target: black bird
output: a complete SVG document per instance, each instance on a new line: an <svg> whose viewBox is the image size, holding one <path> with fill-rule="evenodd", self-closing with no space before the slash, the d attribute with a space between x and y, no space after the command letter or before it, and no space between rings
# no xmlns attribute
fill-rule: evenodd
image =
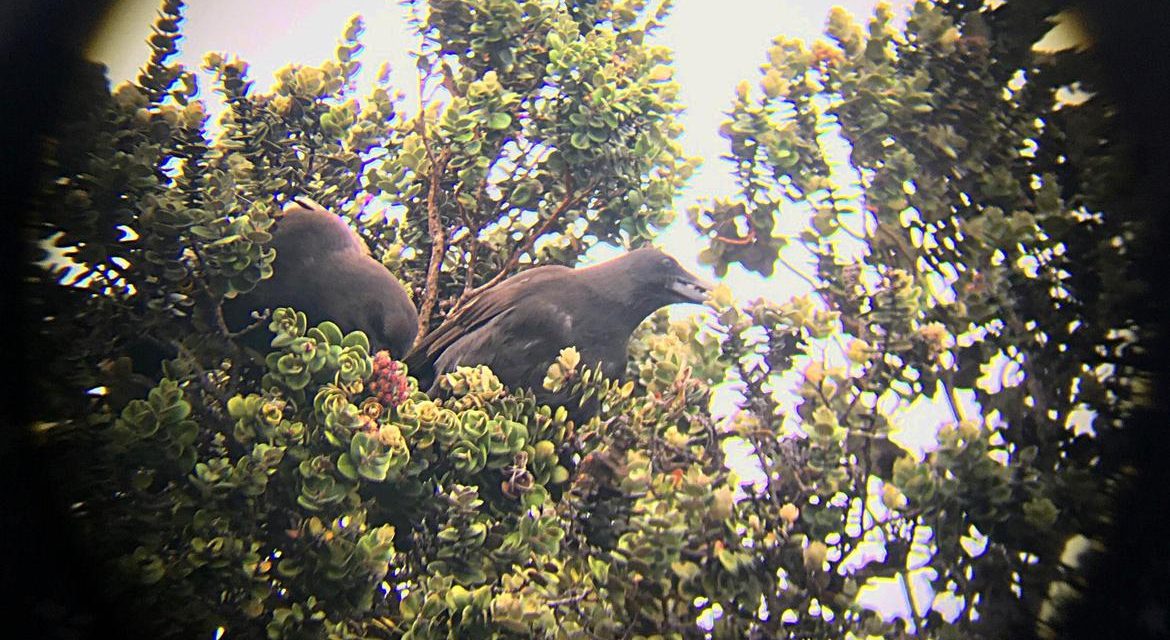
<svg viewBox="0 0 1170 640"><path fill-rule="evenodd" d="M606 377L618 377L626 370L628 341L635 327L654 311L671 303L701 303L710 287L682 268L675 259L655 248L641 248L595 266L575 269L557 265L537 267L514 276L485 291L458 314L430 333L405 358L410 373L419 380L420 388L433 395L438 392L437 377L460 366L487 365L509 389L527 387L534 391L539 402L564 406L570 398L564 390L553 395L541 386L548 368L564 347L575 346L581 356L581 366L592 367L600 364Z"/></svg>
<svg viewBox="0 0 1170 640"><path fill-rule="evenodd" d="M330 212L297 207L290 209L275 222L270 244L276 251L272 276L260 282L252 291L224 303L225 320L234 331L250 324L252 311L290 306L305 313L311 326L331 319L345 332L361 330L369 337L372 352L386 348L394 358L400 358L407 352L417 333L417 312L403 286L382 264L372 257L366 244L340 217ZM258 329L252 333L268 336L267 332Z"/></svg>

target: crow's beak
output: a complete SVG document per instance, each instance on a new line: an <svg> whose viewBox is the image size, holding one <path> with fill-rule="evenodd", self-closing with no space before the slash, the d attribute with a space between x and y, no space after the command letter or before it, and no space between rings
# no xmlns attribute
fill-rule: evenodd
<svg viewBox="0 0 1170 640"><path fill-rule="evenodd" d="M682 301L700 304L704 303L708 294L711 290L712 286L692 274L686 272L674 280L670 287L672 291L680 297Z"/></svg>

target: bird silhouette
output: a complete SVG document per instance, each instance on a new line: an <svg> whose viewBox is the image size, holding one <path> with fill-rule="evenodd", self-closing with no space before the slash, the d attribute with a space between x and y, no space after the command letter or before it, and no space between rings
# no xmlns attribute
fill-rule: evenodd
<svg viewBox="0 0 1170 640"><path fill-rule="evenodd" d="M599 365L606 377L620 377L626 368L628 339L639 323L656 310L670 304L703 302L709 286L682 268L674 258L655 248L641 248L595 266L575 269L556 265L537 267L508 278L473 300L466 308L431 332L404 358L410 372L431 395L439 394L438 377L461 366L488 365L504 385L512 389L531 388L540 403L568 407L580 419L590 412L569 405L570 391L550 392L541 386L548 368L564 347L575 346L581 356L581 364L590 368Z"/></svg>
<svg viewBox="0 0 1170 640"><path fill-rule="evenodd" d="M276 221L269 246L276 250L272 276L258 283L252 291L225 302L224 315L230 329L238 330L251 322L251 312L282 307L292 307L305 313L311 325L330 319L344 331L362 330L369 339L372 353L385 348L394 358L402 358L417 335L417 312L404 287L382 264L372 257L366 244L339 216L327 211L297 207L289 210ZM260 330L252 334L268 335Z"/></svg>

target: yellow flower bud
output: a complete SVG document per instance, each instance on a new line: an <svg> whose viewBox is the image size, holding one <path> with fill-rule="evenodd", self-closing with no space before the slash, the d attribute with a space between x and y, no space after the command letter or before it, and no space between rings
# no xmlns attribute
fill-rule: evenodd
<svg viewBox="0 0 1170 640"><path fill-rule="evenodd" d="M742 101L746 101L749 95L751 84L746 80L742 80L737 84L736 91L737 97Z"/></svg>
<svg viewBox="0 0 1170 640"><path fill-rule="evenodd" d="M825 544L819 541L814 541L804 548L803 553L803 558L806 569L811 570L820 570L827 556L828 548Z"/></svg>
<svg viewBox="0 0 1170 640"><path fill-rule="evenodd" d="M888 509L897 511L904 508L907 504L907 498L897 487L891 484L885 484L882 489L881 498L883 505Z"/></svg>
<svg viewBox="0 0 1170 640"><path fill-rule="evenodd" d="M866 364L872 356L873 350L871 346L863 340L855 339L850 342L847 351L847 356L849 360L857 364Z"/></svg>
<svg viewBox="0 0 1170 640"><path fill-rule="evenodd" d="M786 503L781 508L779 514L782 520L784 520L787 524L791 525L799 518L800 512L799 508L794 503Z"/></svg>
<svg viewBox="0 0 1170 640"><path fill-rule="evenodd" d="M810 383L814 385L820 384L820 383L824 378L825 372L823 364L817 361L812 361L805 369L803 373L805 379Z"/></svg>
<svg viewBox="0 0 1170 640"><path fill-rule="evenodd" d="M712 492L712 501L709 512L712 519L717 520L724 520L730 517L734 503L734 494L728 487L722 487Z"/></svg>

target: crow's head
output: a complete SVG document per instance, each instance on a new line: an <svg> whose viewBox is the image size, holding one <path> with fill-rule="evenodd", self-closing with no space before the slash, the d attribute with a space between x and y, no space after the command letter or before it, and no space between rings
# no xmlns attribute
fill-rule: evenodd
<svg viewBox="0 0 1170 640"><path fill-rule="evenodd" d="M635 250L598 266L599 276L610 280L602 283L623 291L628 306L647 310L647 313L666 305L678 303L702 303L711 287L694 275L683 269L675 259L657 248L646 247Z"/></svg>

